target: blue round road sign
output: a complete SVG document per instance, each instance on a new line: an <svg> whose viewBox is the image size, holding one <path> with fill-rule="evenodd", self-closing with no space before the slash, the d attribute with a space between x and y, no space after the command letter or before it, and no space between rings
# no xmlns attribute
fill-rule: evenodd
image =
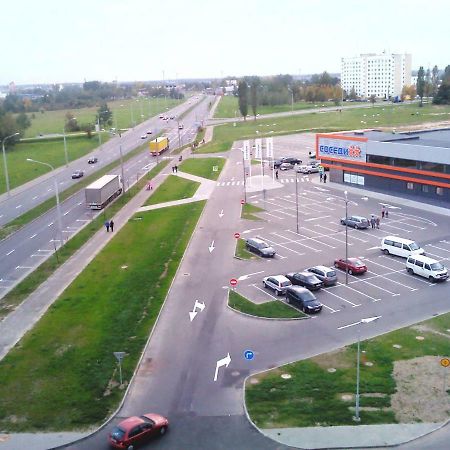
<svg viewBox="0 0 450 450"><path fill-rule="evenodd" d="M250 360L252 360L254 357L254 352L250 350L246 350L244 353L244 355L245 359Z"/></svg>

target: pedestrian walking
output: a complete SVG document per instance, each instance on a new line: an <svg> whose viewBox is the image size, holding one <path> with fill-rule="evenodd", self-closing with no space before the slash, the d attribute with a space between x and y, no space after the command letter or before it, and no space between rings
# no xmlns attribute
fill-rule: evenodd
<svg viewBox="0 0 450 450"><path fill-rule="evenodd" d="M386 207L385 216L387 219L389 215L388 210Z"/></svg>
<svg viewBox="0 0 450 450"><path fill-rule="evenodd" d="M380 227L380 219L377 215L376 220L376 228L379 229Z"/></svg>
<svg viewBox="0 0 450 450"><path fill-rule="evenodd" d="M375 219L374 215L372 215L370 220L371 228L374 229L375 227Z"/></svg>
<svg viewBox="0 0 450 450"><path fill-rule="evenodd" d="M276 170L275 175L276 179L280 178L279 177L279 173L278 170Z"/></svg>
<svg viewBox="0 0 450 450"><path fill-rule="evenodd" d="M175 166L172 166L172 172L175 173Z"/></svg>
<svg viewBox="0 0 450 450"><path fill-rule="evenodd" d="M105 224L106 230L108 233L109 231L110 223L109 221L105 221L104 226Z"/></svg>
<svg viewBox="0 0 450 450"><path fill-rule="evenodd" d="M326 183L327 178L327 174L325 173L324 172L323 178L323 182Z"/></svg>
<svg viewBox="0 0 450 450"><path fill-rule="evenodd" d="M321 183L323 179L323 173L321 172L319 173L320 181Z"/></svg>
<svg viewBox="0 0 450 450"><path fill-rule="evenodd" d="M114 229L114 221L111 219L109 223L109 226L111 230L112 233Z"/></svg>
<svg viewBox="0 0 450 450"><path fill-rule="evenodd" d="M383 219L385 217L385 213L386 209L384 205L382 206L381 215Z"/></svg>
<svg viewBox="0 0 450 450"><path fill-rule="evenodd" d="M175 172L176 174L178 170L178 166L176 165L174 166L175 170Z"/></svg>

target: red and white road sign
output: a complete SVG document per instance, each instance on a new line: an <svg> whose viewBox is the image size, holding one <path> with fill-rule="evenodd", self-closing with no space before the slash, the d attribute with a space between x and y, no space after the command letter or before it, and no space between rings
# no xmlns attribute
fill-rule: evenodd
<svg viewBox="0 0 450 450"><path fill-rule="evenodd" d="M241 201L241 205L244 205L245 204L245 200L243 198Z"/></svg>
<svg viewBox="0 0 450 450"><path fill-rule="evenodd" d="M239 232L235 232L237 233L234 233L234 237L237 239L241 238L240 237L240 233Z"/></svg>
<svg viewBox="0 0 450 450"><path fill-rule="evenodd" d="M234 287L236 286L238 282L237 279L233 278L231 279L230 280L230 284L233 288Z"/></svg>

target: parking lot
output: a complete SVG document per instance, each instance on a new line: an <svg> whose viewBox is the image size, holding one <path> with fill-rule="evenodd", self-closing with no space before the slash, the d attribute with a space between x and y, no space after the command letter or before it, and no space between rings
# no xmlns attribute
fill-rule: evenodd
<svg viewBox="0 0 450 450"><path fill-rule="evenodd" d="M264 209L259 215L264 221L249 223L248 229L240 231L242 238L259 236L277 251L275 258L258 258L248 261L239 261L240 274L252 274L241 278L236 291L258 304L277 299L283 299L270 290L263 287L262 278L266 276L298 271L316 265L333 267L335 259L344 258L346 246L345 227L339 220L345 216L345 201L343 193L319 182L317 174L299 177L298 194L298 233L295 185L295 175L291 170L280 175L280 188L252 195L247 201ZM424 306L432 297L433 290L448 289L448 283L432 283L427 279L406 273L404 258L383 254L380 249L381 238L392 235L414 240L425 250L427 256L440 261L446 266L450 258L450 236L446 230L445 218L425 212L418 214L417 210L396 204L385 204L369 197L348 195L348 214L364 216L370 218L371 214L381 217L381 209L384 204L389 212L389 217L381 219L380 228L371 228L360 230L348 227L348 256L360 258L368 267L367 273L360 275L348 275L348 284L345 283L346 272L338 269L338 284L315 291L316 296L323 304L322 314L341 314L350 308L361 308L373 302L394 302L401 297L425 289Z"/></svg>

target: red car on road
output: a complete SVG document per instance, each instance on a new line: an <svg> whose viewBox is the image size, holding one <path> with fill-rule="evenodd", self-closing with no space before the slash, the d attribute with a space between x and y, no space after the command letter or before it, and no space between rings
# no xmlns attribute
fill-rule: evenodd
<svg viewBox="0 0 450 450"><path fill-rule="evenodd" d="M156 435L164 435L167 430L169 424L168 419L157 414L149 413L141 416L133 416L124 420L114 427L110 434L108 439L110 444L113 448L131 450L137 447L135 446L146 442L152 437Z"/></svg>
<svg viewBox="0 0 450 450"><path fill-rule="evenodd" d="M351 276L353 273L358 274L367 272L367 267L360 259L356 258L350 258L346 259L343 258L335 260L334 265L337 268L347 271Z"/></svg>

